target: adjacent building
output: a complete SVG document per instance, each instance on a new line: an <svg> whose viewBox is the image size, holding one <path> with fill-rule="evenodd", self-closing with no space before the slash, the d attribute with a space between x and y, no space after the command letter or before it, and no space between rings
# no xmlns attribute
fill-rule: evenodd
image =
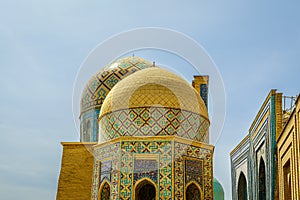
<svg viewBox="0 0 300 200"><path fill-rule="evenodd" d="M290 199L300 199L300 176L299 178L300 172L299 161L300 137L299 133L300 125L300 96L298 96L292 108L288 110L283 113L284 125L282 132L277 137L277 146L278 168L278 179L279 195L279 199L285 200Z"/></svg>
<svg viewBox="0 0 300 200"><path fill-rule="evenodd" d="M232 198L238 200L247 200L257 199L261 200L268 199L299 199L299 163L299 139L298 135L299 119L299 112L297 116L299 109L299 96L295 105L294 97L285 97L280 93L275 90L271 90L258 112L245 138L234 148L230 154L231 164L232 194ZM286 98L291 101L290 107L286 106Z"/></svg>
<svg viewBox="0 0 300 200"><path fill-rule="evenodd" d="M277 199L276 176L276 165L277 167L276 158L276 135L281 131L282 117L282 94L275 91L277 90L271 90L253 121L248 133L245 137L230 154L231 161L232 193L233 199L243 200L246 199Z"/></svg>

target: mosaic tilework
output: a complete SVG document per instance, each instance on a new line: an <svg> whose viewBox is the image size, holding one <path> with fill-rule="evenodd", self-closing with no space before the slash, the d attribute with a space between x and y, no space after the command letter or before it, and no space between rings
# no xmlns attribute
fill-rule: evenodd
<svg viewBox="0 0 300 200"><path fill-rule="evenodd" d="M105 179L109 181L110 183L111 179L111 175L112 165L112 161L110 160L103 162L100 163L101 168L100 166L100 182L102 183Z"/></svg>
<svg viewBox="0 0 300 200"><path fill-rule="evenodd" d="M157 182L158 172L158 161L154 159L139 159L135 158L134 161L134 183L139 180L143 178L148 178L154 181L155 182Z"/></svg>
<svg viewBox="0 0 300 200"><path fill-rule="evenodd" d="M192 181L197 182L204 194L204 199L212 199L213 195L213 187L212 183L213 177L212 158L213 150L206 149L183 143L174 141L170 139L166 140L159 139L157 140L140 138L139 140L124 140L114 143L107 143L107 144L95 149L95 162L93 182L92 199L95 200L98 198L98 192L102 175L101 171L109 171L111 162L111 199L117 199L128 200L133 199L133 191L136 182L146 177L152 180L158 186L158 195L160 200L167 199L183 199L186 186ZM173 171L172 167L174 167L174 175L172 175ZM106 165L101 167L101 163Z"/></svg>
<svg viewBox="0 0 300 200"><path fill-rule="evenodd" d="M158 67L153 67L141 70L129 76L125 79L117 84L108 95L101 108L100 117L111 112L124 109L142 107L154 107L152 106L180 109L192 112L197 113L207 119L208 119L208 115L207 108L199 94L186 80L173 73Z"/></svg>
<svg viewBox="0 0 300 200"><path fill-rule="evenodd" d="M100 186L100 182L102 175L100 172L101 170L101 163L106 163L106 167L104 168L111 168L110 176L111 194L111 199L115 200L119 199L118 193L119 189L119 185L118 182L119 178L120 160L120 144L118 143L112 143L114 144L109 144L101 148L97 148L94 152L95 161L94 166L93 179L92 194L92 198L93 200L97 200L98 198L98 191ZM111 167L109 166L109 162L111 163Z"/></svg>
<svg viewBox="0 0 300 200"><path fill-rule="evenodd" d="M184 197L184 191L186 184L188 184L184 179L185 171L185 167L184 158L186 157L197 158L201 160L203 160L203 184L202 188L201 188L204 193L204 199L212 199L213 197L213 175L212 158L213 152L210 150L190 145L176 142L174 147L175 159L174 163L175 165L175 179L174 183L175 183L174 191L175 195L174 199L182 200Z"/></svg>
<svg viewBox="0 0 300 200"><path fill-rule="evenodd" d="M123 136L154 136L177 135L180 137L203 142L208 142L208 133L209 123L206 119L199 115L195 113L183 110L178 109L155 107L147 108L149 107L140 108L134 108L121 110L110 113L102 117L99 123L100 128L101 132L99 140L100 142L109 141L109 140Z"/></svg>
<svg viewBox="0 0 300 200"><path fill-rule="evenodd" d="M186 157L185 160L185 182L188 183L192 181L196 181L200 186L202 189L203 187L203 160L199 159L195 159L195 158L192 159L188 157Z"/></svg>
<svg viewBox="0 0 300 200"><path fill-rule="evenodd" d="M208 96L208 85L206 84L201 84L200 87L200 95L202 98L207 108Z"/></svg>
<svg viewBox="0 0 300 200"><path fill-rule="evenodd" d="M97 142L98 140L98 119L97 121L100 111L98 110L89 110L81 115L80 118L81 123L80 124L80 141L85 142Z"/></svg>
<svg viewBox="0 0 300 200"><path fill-rule="evenodd" d="M139 70L150 67L153 65L151 62L141 58L135 57L127 57L116 61L108 65L102 70L98 72L90 79L82 93L81 102L81 112L84 112L89 109L94 108L100 108L104 100L108 94L111 89L121 80L127 76Z"/></svg>
<svg viewBox="0 0 300 200"><path fill-rule="evenodd" d="M131 199L131 194L133 182L132 171L132 167L134 163L134 154L144 154L146 158L147 155L159 154L159 177L158 181L159 189L159 199L172 199L172 146L170 141L124 141L121 145L121 149L122 159L121 164L122 168L121 175L121 180L120 195L121 199L127 200ZM143 167L147 168L146 166Z"/></svg>

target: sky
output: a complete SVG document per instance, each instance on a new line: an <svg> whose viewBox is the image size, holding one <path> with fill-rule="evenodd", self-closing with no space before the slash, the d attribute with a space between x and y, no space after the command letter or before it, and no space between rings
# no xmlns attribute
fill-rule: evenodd
<svg viewBox="0 0 300 200"><path fill-rule="evenodd" d="M175 30L188 35L204 47L216 64L223 79L226 95L226 117L221 135L215 147L214 162L214 175L222 184L225 190L226 199L231 199L230 152L246 134L254 118L265 98L271 89L277 89L285 95L297 95L300 91L300 66L299 62L300 52L300 1L261 1L257 0L247 1L234 0L222 1L204 1L200 0L180 1L129 1L98 1L86 0L44 1L38 0L18 1L12 0L6 1L0 0L0 131L2 135L0 150L0 199L24 199L28 200L43 199L55 199L61 162L62 148L60 141L79 141L73 118L72 98L73 86L79 68L88 55L97 45L113 35L139 27L161 27ZM153 60L168 66L174 64L168 54L153 52L136 52L136 56L143 55L148 59Z"/></svg>

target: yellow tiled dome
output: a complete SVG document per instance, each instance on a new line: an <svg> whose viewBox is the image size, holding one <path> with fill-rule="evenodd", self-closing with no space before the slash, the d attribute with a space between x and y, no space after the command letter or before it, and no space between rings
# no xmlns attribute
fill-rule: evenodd
<svg viewBox="0 0 300 200"><path fill-rule="evenodd" d="M178 135L189 139L207 142L208 138L209 117L206 106L198 92L183 79L177 75L164 69L157 67L151 67L139 71L125 78L117 84L110 92L103 103L98 120L99 120L99 143L121 136L139 136L172 135Z"/></svg>
<svg viewBox="0 0 300 200"><path fill-rule="evenodd" d="M150 68L144 69L128 77L117 84L111 91L104 102L100 113L100 117L113 111L129 108L148 107L156 107L175 108L196 113L207 119L209 119L207 109L202 99L195 89L191 86L183 79L177 75L159 67L152 67Z"/></svg>

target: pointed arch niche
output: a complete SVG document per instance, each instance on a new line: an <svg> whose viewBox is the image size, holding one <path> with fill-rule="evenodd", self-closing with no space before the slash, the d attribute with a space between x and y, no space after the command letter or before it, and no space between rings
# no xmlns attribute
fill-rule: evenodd
<svg viewBox="0 0 300 200"><path fill-rule="evenodd" d="M247 190L247 183L246 178L243 172L241 172L238 180L238 187L237 191L238 195L238 200L247 200L248 193Z"/></svg>
<svg viewBox="0 0 300 200"><path fill-rule="evenodd" d="M201 189L199 185L194 181L192 181L188 184L187 185L185 193L185 200L200 200L204 199L203 194L201 191Z"/></svg>
<svg viewBox="0 0 300 200"><path fill-rule="evenodd" d="M266 180L265 167L265 163L263 159L263 158L260 159L259 170L259 177L258 175L259 181L259 200L266 200Z"/></svg>
<svg viewBox="0 0 300 200"><path fill-rule="evenodd" d="M136 182L134 189L134 191L133 195L135 200L157 200L158 198L158 190L156 185L152 180L148 178L144 178Z"/></svg>
<svg viewBox="0 0 300 200"><path fill-rule="evenodd" d="M110 200L110 194L111 196L110 187L110 183L109 185L108 181L105 180L101 185L99 191L98 200Z"/></svg>

